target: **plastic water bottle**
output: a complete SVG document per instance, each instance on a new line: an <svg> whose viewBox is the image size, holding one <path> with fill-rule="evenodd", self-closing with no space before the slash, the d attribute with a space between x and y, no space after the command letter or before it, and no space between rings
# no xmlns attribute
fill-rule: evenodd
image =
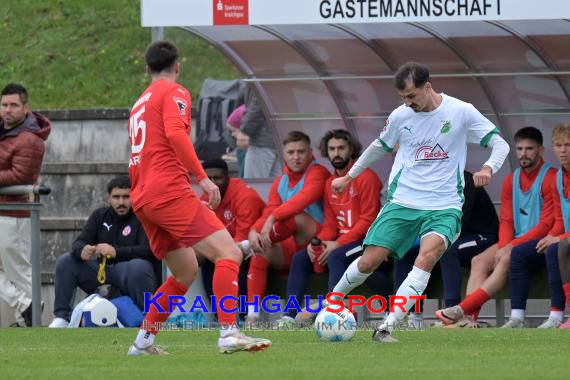
<svg viewBox="0 0 570 380"><path fill-rule="evenodd" d="M311 240L310 244L313 251L315 255L313 262L314 269L315 273L323 273L326 271L326 267L320 264L318 260L319 256L323 253L324 249L323 245L320 239L316 237L315 237Z"/></svg>

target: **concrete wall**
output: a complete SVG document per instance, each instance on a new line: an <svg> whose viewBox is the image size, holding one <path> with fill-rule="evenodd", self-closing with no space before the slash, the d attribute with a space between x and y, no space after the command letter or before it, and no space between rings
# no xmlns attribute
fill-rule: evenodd
<svg viewBox="0 0 570 380"><path fill-rule="evenodd" d="M69 250L91 212L98 207L106 205L106 185L114 176L127 174L130 149L127 131L127 122L129 113L128 109L113 109L111 110L85 110L39 111L49 117L53 124L52 131L46 143L46 149L39 182L51 188L51 193L41 198L44 208L41 212L42 298L46 305L41 319L44 325L51 321L53 310L54 273L56 259ZM8 305L0 300L0 326L5 327L14 322L13 312ZM270 185L265 181L260 181L253 186L259 187L260 193L266 198ZM235 166L230 165L230 171L236 171Z"/></svg>

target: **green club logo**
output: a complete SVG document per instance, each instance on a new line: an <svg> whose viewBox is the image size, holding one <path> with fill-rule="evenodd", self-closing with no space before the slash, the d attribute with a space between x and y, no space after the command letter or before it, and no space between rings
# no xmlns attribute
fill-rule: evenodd
<svg viewBox="0 0 570 380"><path fill-rule="evenodd" d="M449 121L445 121L442 126L440 132L444 134L448 133L451 129L451 122Z"/></svg>

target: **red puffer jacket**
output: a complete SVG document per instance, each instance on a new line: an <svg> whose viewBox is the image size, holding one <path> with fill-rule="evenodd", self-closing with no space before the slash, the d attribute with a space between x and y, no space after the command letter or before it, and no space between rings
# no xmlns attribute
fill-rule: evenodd
<svg viewBox="0 0 570 380"><path fill-rule="evenodd" d="M0 187L16 185L28 185L35 184L39 176L45 149L44 140L46 140L51 130L51 122L44 116L34 112L30 112L22 124L10 130L5 130L2 120L0 120ZM0 203L11 202L28 202L28 196L16 196L0 195ZM27 217L31 214L26 211L0 211L1 216Z"/></svg>

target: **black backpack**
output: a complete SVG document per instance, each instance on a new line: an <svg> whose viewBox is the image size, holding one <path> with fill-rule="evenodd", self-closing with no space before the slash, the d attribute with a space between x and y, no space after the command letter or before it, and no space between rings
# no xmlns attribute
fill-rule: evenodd
<svg viewBox="0 0 570 380"><path fill-rule="evenodd" d="M238 102L241 84L241 80L234 80L230 81L206 79L202 87L198 103L198 117L196 121L196 134L195 149L199 159L206 160L221 157L235 147L235 141L225 127L227 119L233 110L239 106Z"/></svg>

